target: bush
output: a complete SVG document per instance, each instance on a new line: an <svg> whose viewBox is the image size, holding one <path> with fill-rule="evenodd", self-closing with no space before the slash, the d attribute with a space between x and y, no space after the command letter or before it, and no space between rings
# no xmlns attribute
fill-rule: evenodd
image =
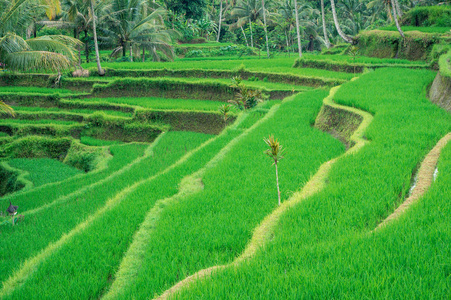
<svg viewBox="0 0 451 300"><path fill-rule="evenodd" d="M404 16L402 22L403 25L408 25L420 27L427 27L431 26L444 27L451 27L451 6L429 6L427 7L416 7L407 12Z"/></svg>
<svg viewBox="0 0 451 300"><path fill-rule="evenodd" d="M28 136L13 141L0 147L0 157L19 158L49 158L63 160L67 152L71 145L71 139L67 138L53 138L34 136Z"/></svg>
<svg viewBox="0 0 451 300"><path fill-rule="evenodd" d="M381 58L397 58L413 60L426 60L434 45L439 41L440 34L424 33L412 31L413 32L405 32L405 39L404 41L398 32L394 32L377 30L362 32L357 38L361 53L363 55Z"/></svg>
<svg viewBox="0 0 451 300"><path fill-rule="evenodd" d="M440 74L445 77L447 77L451 79L451 50L449 50L447 54L442 55L439 60L439 66Z"/></svg>
<svg viewBox="0 0 451 300"><path fill-rule="evenodd" d="M73 141L65 158L63 162L66 164L87 172L94 170L98 164L106 155L104 149L96 147L92 147L84 145L76 141Z"/></svg>

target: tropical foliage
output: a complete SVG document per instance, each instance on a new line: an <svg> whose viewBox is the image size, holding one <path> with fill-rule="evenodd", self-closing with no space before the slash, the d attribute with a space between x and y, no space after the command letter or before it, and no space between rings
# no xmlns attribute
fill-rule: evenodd
<svg viewBox="0 0 451 300"><path fill-rule="evenodd" d="M44 69L56 71L69 68L76 60L75 50L77 46L81 45L81 42L73 38L64 35L48 36L43 36L29 39L25 39L13 32L14 28L13 23L16 22L19 28L25 25L30 13L29 9L23 7L27 0L18 0L13 2L1 1L0 6L2 12L0 16L0 62L4 63L8 69L15 70L39 70Z"/></svg>

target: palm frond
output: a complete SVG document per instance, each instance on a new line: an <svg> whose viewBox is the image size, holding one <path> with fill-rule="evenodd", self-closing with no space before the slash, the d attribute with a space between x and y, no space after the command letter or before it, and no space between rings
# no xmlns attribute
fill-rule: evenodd
<svg viewBox="0 0 451 300"><path fill-rule="evenodd" d="M14 14L20 6L28 0L18 0L14 1L15 0L11 1L11 5L0 17L0 31L2 31L4 26Z"/></svg>
<svg viewBox="0 0 451 300"><path fill-rule="evenodd" d="M0 111L1 111L10 115L14 117L16 115L14 110L8 105L2 101L0 101Z"/></svg>
<svg viewBox="0 0 451 300"><path fill-rule="evenodd" d="M8 69L13 70L21 71L38 70L47 70L58 71L69 68L71 64L70 60L65 56L61 54L47 51L22 51L8 54L5 59Z"/></svg>
<svg viewBox="0 0 451 300"><path fill-rule="evenodd" d="M11 53L30 49L28 45L24 39L19 36L12 33L7 33L4 37L0 38L0 52Z"/></svg>

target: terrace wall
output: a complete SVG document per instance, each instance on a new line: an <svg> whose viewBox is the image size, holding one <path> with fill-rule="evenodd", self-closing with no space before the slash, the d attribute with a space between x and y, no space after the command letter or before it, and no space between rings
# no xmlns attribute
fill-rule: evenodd
<svg viewBox="0 0 451 300"><path fill-rule="evenodd" d="M429 97L432 102L438 105L451 113L451 78L449 77L443 76L438 72L429 92Z"/></svg>

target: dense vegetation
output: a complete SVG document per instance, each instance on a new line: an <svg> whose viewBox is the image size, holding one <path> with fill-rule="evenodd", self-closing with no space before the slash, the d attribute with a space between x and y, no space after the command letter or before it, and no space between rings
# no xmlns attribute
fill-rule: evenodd
<svg viewBox="0 0 451 300"><path fill-rule="evenodd" d="M451 46L450 6L438 1L404 0L266 1L178 0L162 1L130 0L66 1L0 0L0 299L145 299L157 297L183 299L288 299L311 298L416 299L449 297L451 244L449 191L451 168ZM274 160L266 156L270 144L283 152L272 153Z"/></svg>

